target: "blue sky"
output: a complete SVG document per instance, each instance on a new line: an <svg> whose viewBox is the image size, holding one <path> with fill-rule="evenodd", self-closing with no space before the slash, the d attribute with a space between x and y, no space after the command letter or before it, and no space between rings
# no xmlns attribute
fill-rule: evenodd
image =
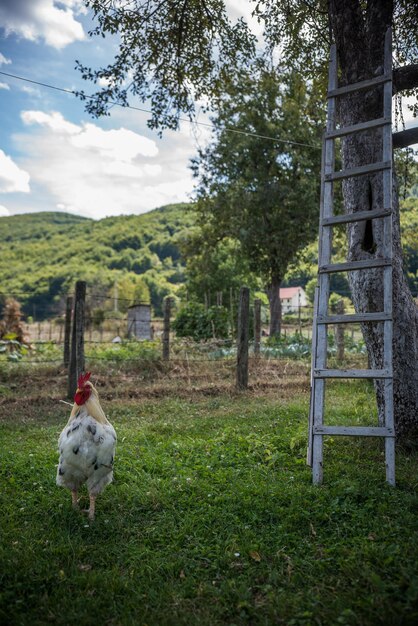
<svg viewBox="0 0 418 626"><path fill-rule="evenodd" d="M208 140L209 131L184 123L178 132L166 131L162 139L146 127L147 114L113 106L110 118L92 119L84 110L84 105L75 97L0 75L0 215L37 211L67 211L98 219L110 215L141 213L171 202L188 201L193 188L193 180L188 165L198 146ZM112 60L116 40L88 37L87 33L93 23L81 0L0 0L0 70L67 89L83 89L88 93L93 92L93 86L83 81L75 68L75 58L95 68Z"/></svg>

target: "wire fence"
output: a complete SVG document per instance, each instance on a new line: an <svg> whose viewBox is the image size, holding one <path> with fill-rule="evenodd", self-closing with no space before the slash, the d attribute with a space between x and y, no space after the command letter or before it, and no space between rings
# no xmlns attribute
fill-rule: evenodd
<svg viewBox="0 0 418 626"><path fill-rule="evenodd" d="M84 332L84 351L86 363L114 363L140 367L153 362L164 360L165 327L163 318L154 316L145 321L148 328L145 341L132 336L132 319L127 308L132 306L132 299L106 296L87 290ZM269 310L266 304L261 303L261 322L257 347L254 339L254 302L250 306L250 330L249 353L250 357L273 359L285 358L296 359L307 359L310 355L311 347L313 307L310 303L282 302L282 315L281 336L279 340L269 338ZM23 332L25 350L0 350L0 362L33 365L47 364L60 366L64 363L65 341L65 299L61 298L60 309L54 317L36 322L28 315L22 315L20 322ZM235 314L239 303L234 299L232 303L235 309L231 318L228 336L216 337L216 333L210 338L200 341L179 337L170 329L169 335L170 351L169 359L172 364L205 363L222 360L227 364L234 364L237 356L237 334ZM346 333L347 348L359 354L362 348L360 327L347 326ZM111 304L113 308L98 315L94 302ZM23 292L0 293L3 299L38 294ZM181 307L175 305L171 310L171 320L175 319ZM124 311L119 310L124 302L127 306ZM141 303L150 310L150 303ZM333 343L331 335L330 348L332 353Z"/></svg>

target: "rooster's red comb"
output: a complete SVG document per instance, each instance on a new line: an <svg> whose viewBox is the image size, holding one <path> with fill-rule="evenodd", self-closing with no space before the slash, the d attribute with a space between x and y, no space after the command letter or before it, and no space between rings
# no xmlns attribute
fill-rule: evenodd
<svg viewBox="0 0 418 626"><path fill-rule="evenodd" d="M91 376L91 372L86 372L85 374L81 374L78 379L77 385L79 389L83 389L85 385L89 380Z"/></svg>

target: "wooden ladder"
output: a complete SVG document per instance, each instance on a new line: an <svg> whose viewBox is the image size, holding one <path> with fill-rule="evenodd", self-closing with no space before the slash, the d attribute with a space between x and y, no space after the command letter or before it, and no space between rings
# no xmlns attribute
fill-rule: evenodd
<svg viewBox="0 0 418 626"><path fill-rule="evenodd" d="M395 486L395 437L393 411L392 341L393 333L392 308L392 83L392 56L391 29L387 30L385 41L384 71L380 76L338 88L336 46L332 45L330 55L327 123L322 152L319 249L318 286L315 293L312 345L311 399L309 417L309 437L307 461L312 468L313 484L321 484L323 476L323 437L327 435L374 436L385 438L386 481ZM324 424L325 383L327 379L345 379L382 379L384 383L384 425L374 427L360 427L328 426ZM383 322L383 369L327 369L327 324L358 323ZM331 315L328 311L330 288L330 277L333 272L354 271L383 267L383 289L384 311L376 313L359 313L348 315ZM384 219L384 257L380 258L331 264L332 241L332 226L362 221ZM342 215L333 215L333 181L382 171L383 181L383 208ZM381 127L383 135L383 161L334 172L335 139L358 132ZM383 84L383 117L365 122L336 129L335 124L336 98L350 93L374 88Z"/></svg>

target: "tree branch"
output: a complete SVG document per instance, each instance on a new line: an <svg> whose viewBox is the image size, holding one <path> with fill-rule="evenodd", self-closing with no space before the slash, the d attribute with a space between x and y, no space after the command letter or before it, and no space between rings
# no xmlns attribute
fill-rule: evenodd
<svg viewBox="0 0 418 626"><path fill-rule="evenodd" d="M395 149L405 148L406 147L413 144L418 143L418 127L414 127L400 132L395 133L392 135L393 147Z"/></svg>
<svg viewBox="0 0 418 626"><path fill-rule="evenodd" d="M393 74L393 93L394 95L402 91L412 89L418 87L418 63L394 69Z"/></svg>

